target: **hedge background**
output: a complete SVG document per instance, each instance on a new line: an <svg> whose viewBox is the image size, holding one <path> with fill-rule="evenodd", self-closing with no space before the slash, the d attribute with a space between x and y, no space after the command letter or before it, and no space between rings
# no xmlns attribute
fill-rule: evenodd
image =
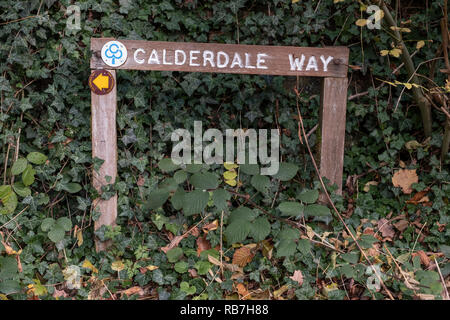
<svg viewBox="0 0 450 320"><path fill-rule="evenodd" d="M404 85L395 86L381 82L408 81L404 68L394 71L402 63L398 57L380 55L381 50L392 49L388 28L373 30L354 24L359 19L369 17L359 1L222 1L142 1L138 0L78 1L81 13L81 30L66 29L68 0L0 1L0 140L0 179L5 187L21 180L11 172L14 161L37 151L49 159L29 160L30 192L22 185L16 185L18 204L14 211L0 216L1 243L0 248L0 296L6 299L122 298L183 299L207 299L240 298L250 292L252 298L305 299L383 298L387 292L368 289L366 266L339 221L300 220L303 238L292 254L275 254L280 248L279 233L284 224L278 220L271 220L271 232L263 243L245 239L255 257L243 269L241 276L227 269L218 283L207 271L219 269L195 252L202 243L214 248L220 244L220 227L206 233L201 227L222 218L217 210L204 220L199 216L186 217L169 206L148 210L147 202L166 175L157 165L171 151L170 133L177 128L193 129L193 120L202 120L204 125L222 130L229 128L280 128L282 132L282 158L300 168L290 183L271 180L268 194L256 193L249 179L243 178L240 192L252 194L253 200L276 216L281 214L271 202L293 199L305 189L316 191L319 187L307 150L298 141L294 87L304 88L301 104L307 132L317 124L319 99L318 80L278 77L166 72L118 71L118 180L102 194L105 198L117 191L119 196L119 228L99 230L97 237L113 239L113 248L108 253L95 254L93 222L97 217L90 204L97 195L91 184L91 170L102 163L91 158L89 68L91 36L130 39L301 46L347 46L351 49L348 94L368 93L349 99L346 132L344 197L333 196L337 206L357 235L378 233L383 239L368 240L367 249L376 248L371 258L385 274L387 285L397 298L410 299L420 293L441 299L443 287L435 263L436 258L444 277L449 275L449 162L439 160L445 114L434 110L433 135L425 140L419 112L408 89L396 105ZM416 66L440 55L441 37L439 21L442 17L443 0L400 2L396 16L411 32L404 35L409 51L414 53L418 40L426 43L413 57ZM413 194L405 194L391 183L393 175L400 168L415 169L418 175ZM444 63L441 59L422 64L418 71L441 87L445 87ZM160 250L175 236L181 235L200 221L199 236L189 235L178 245L182 252L170 257ZM386 250L384 244L423 287L407 288ZM326 238L338 251L308 240L323 241L309 236L310 229ZM224 243L224 256L231 261L239 246ZM219 177L223 172L223 166L212 166L211 171ZM79 272L81 276L70 289L71 274ZM409 203L404 202L421 191L423 197ZM301 269L302 283L292 276ZM316 132L310 136L311 146L316 144ZM59 221L60 229L56 229L49 217ZM112 293L102 290L101 278ZM389 221L387 230L378 221ZM240 206L235 201L230 208Z"/></svg>

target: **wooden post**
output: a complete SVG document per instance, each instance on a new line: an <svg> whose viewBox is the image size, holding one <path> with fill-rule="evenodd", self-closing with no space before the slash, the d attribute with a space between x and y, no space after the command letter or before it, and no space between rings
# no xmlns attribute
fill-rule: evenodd
<svg viewBox="0 0 450 320"><path fill-rule="evenodd" d="M101 187L105 185L114 183L117 175L117 141L116 118L117 101L116 94L116 74L115 70L108 70L112 75L114 79L114 86L111 92L105 95L97 95L91 91L92 135L92 155L105 161L97 173L94 169L92 175L93 185L97 191L101 193ZM108 200L94 199L94 208L101 213L100 217L95 223L94 227L96 231L103 225L114 226L117 215L117 194ZM104 250L109 246L109 242L102 242L96 238L96 252ZM107 182L107 176L112 178Z"/></svg>
<svg viewBox="0 0 450 320"><path fill-rule="evenodd" d="M338 187L337 193L342 195L342 185L343 169L346 115L347 92L348 78L335 78L327 77L323 79L322 86L320 116L320 148L319 152L320 158L320 173L322 177L326 177L332 184L336 184Z"/></svg>

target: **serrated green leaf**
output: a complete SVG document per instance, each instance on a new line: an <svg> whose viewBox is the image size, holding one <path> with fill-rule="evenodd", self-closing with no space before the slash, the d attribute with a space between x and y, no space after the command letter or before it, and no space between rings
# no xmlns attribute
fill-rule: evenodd
<svg viewBox="0 0 450 320"><path fill-rule="evenodd" d="M215 206L220 210L226 210L228 207L228 201L231 197L231 195L227 190L223 189L217 189L213 191L213 193L212 198Z"/></svg>
<svg viewBox="0 0 450 320"><path fill-rule="evenodd" d="M306 189L302 191L298 197L301 201L307 204L311 204L316 202L318 200L319 194L318 190L310 190Z"/></svg>
<svg viewBox="0 0 450 320"><path fill-rule="evenodd" d="M209 199L209 193L201 190L194 190L194 191L187 193L184 195L183 204L183 213L187 216L188 216L200 213L204 210L208 203Z"/></svg>
<svg viewBox="0 0 450 320"><path fill-rule="evenodd" d="M270 185L270 181L269 177L261 175L254 175L251 180L251 185L257 190L264 194L266 194Z"/></svg>
<svg viewBox="0 0 450 320"><path fill-rule="evenodd" d="M189 181L195 188L204 190L211 189L215 189L218 187L219 181L218 183L218 178L214 174L207 172L205 173L196 173L192 175L189 179Z"/></svg>
<svg viewBox="0 0 450 320"><path fill-rule="evenodd" d="M239 207L231 212L229 219L228 217L228 222L229 224L235 221L252 221L257 217L257 213L251 209L247 207Z"/></svg>
<svg viewBox="0 0 450 320"><path fill-rule="evenodd" d="M304 209L304 205L298 202L286 201L287 202L282 202L278 207L278 209L282 212L282 216L288 216L299 217L303 215Z"/></svg>
<svg viewBox="0 0 450 320"><path fill-rule="evenodd" d="M174 175L173 177L178 184L180 184L187 180L188 175L186 171L182 170L178 170Z"/></svg>
<svg viewBox="0 0 450 320"><path fill-rule="evenodd" d="M158 164L159 169L163 171L164 172L171 172L179 168L179 165L174 164L171 158L163 158Z"/></svg>
<svg viewBox="0 0 450 320"><path fill-rule="evenodd" d="M183 261L179 261L181 262L177 262L174 266L175 271L179 273L184 273L188 271L189 264Z"/></svg>
<svg viewBox="0 0 450 320"><path fill-rule="evenodd" d="M304 213L308 216L331 216L331 213L328 207L321 205L317 204L313 204L311 205L305 206Z"/></svg>
<svg viewBox="0 0 450 320"><path fill-rule="evenodd" d="M249 234L254 240L258 242L263 240L269 235L271 230L271 226L270 223L266 217L259 217L252 222L251 226L252 226Z"/></svg>
<svg viewBox="0 0 450 320"><path fill-rule="evenodd" d="M240 172L242 172L248 175L256 175L260 174L260 168L258 164L241 164L239 168L240 168Z"/></svg>
<svg viewBox="0 0 450 320"><path fill-rule="evenodd" d="M182 188L178 188L174 194L171 198L171 203L175 210L179 210L182 209L184 201L184 197L186 192Z"/></svg>
<svg viewBox="0 0 450 320"><path fill-rule="evenodd" d="M249 221L243 220L236 220L228 225L225 230L224 233L226 237L228 243L232 244L234 243L241 242L245 240L249 234L252 227L252 225Z"/></svg>
<svg viewBox="0 0 450 320"><path fill-rule="evenodd" d="M163 189L157 189L150 192L150 193L145 207L149 209L154 210L162 206L167 200L169 196L169 192L167 190Z"/></svg>
<svg viewBox="0 0 450 320"><path fill-rule="evenodd" d="M286 163L284 162L280 164L278 173L273 176L273 177L282 181L288 181L295 177L296 174L298 170L299 169L297 165L290 163Z"/></svg>
<svg viewBox="0 0 450 320"><path fill-rule="evenodd" d="M294 241L288 240L281 240L277 247L277 257L288 257L294 255L294 254L296 250L296 244Z"/></svg>

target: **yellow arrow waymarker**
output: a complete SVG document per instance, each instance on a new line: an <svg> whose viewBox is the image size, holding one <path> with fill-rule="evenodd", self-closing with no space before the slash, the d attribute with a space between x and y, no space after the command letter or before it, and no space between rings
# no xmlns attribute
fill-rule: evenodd
<svg viewBox="0 0 450 320"><path fill-rule="evenodd" d="M99 74L93 81L94 85L98 87L100 90L104 89L108 89L109 87L109 77L102 75L104 74Z"/></svg>
<svg viewBox="0 0 450 320"><path fill-rule="evenodd" d="M91 90L94 94L100 95L104 95L110 93L112 90L114 86L114 78L110 72L106 70L96 70L91 73L91 74L89 78L89 86Z"/></svg>

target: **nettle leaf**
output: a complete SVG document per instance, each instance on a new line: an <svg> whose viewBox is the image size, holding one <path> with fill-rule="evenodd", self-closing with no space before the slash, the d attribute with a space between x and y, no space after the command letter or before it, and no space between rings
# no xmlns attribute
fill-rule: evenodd
<svg viewBox="0 0 450 320"><path fill-rule="evenodd" d="M174 164L171 158L164 158L158 163L158 167L164 172L171 172L179 168L179 165Z"/></svg>
<svg viewBox="0 0 450 320"><path fill-rule="evenodd" d="M184 195L183 204L183 213L187 216L188 216L200 213L204 210L208 203L209 199L209 192L208 192L201 190L194 190L194 191L187 193Z"/></svg>
<svg viewBox="0 0 450 320"><path fill-rule="evenodd" d="M39 165L40 165L46 162L47 158L47 156L39 152L30 152L27 157L28 161L34 164Z"/></svg>
<svg viewBox="0 0 450 320"><path fill-rule="evenodd" d="M215 206L220 210L226 210L228 207L228 201L231 197L231 195L227 190L223 189L217 189L213 191L213 193L212 198Z"/></svg>
<svg viewBox="0 0 450 320"><path fill-rule="evenodd" d="M261 175L254 175L251 180L251 185L257 190L264 194L268 192L268 189L270 185L270 181L269 177Z"/></svg>
<svg viewBox="0 0 450 320"><path fill-rule="evenodd" d="M271 225L267 218L265 217L259 217L253 221L251 225L251 229L249 235L256 241L261 241L265 239L270 233L271 229Z"/></svg>
<svg viewBox="0 0 450 320"><path fill-rule="evenodd" d="M213 265L210 262L206 261L198 261L195 265L194 267L197 269L199 275L203 275L207 274L210 269L211 269Z"/></svg>
<svg viewBox="0 0 450 320"><path fill-rule="evenodd" d="M206 190L207 189L215 189L218 187L219 181L218 183L218 178L212 173L206 172L204 173L196 173L192 175L189 179L189 181L195 188L200 189Z"/></svg>
<svg viewBox="0 0 450 320"><path fill-rule="evenodd" d="M28 186L34 183L35 179L35 175L36 171L33 169L32 165L28 164L25 170L23 171L22 176L22 181L25 186Z"/></svg>
<svg viewBox="0 0 450 320"><path fill-rule="evenodd" d="M273 176L273 177L282 181L288 181L295 177L296 174L298 170L299 169L297 165L291 163L287 163L283 162L284 163L280 163L280 165L278 173Z"/></svg>
<svg viewBox="0 0 450 320"><path fill-rule="evenodd" d="M306 189L302 191L298 197L298 199L307 204L311 204L316 202L318 200L319 194L318 190L310 190Z"/></svg>
<svg viewBox="0 0 450 320"><path fill-rule="evenodd" d="M300 203L296 202L286 201L288 202L282 202L278 207L278 209L282 212L282 216L288 216L299 217L303 215L304 209L304 205Z"/></svg>
<svg viewBox="0 0 450 320"><path fill-rule="evenodd" d="M181 261L179 262L177 262L174 266L175 271L179 273L184 273L188 271L189 265L187 262Z"/></svg>
<svg viewBox="0 0 450 320"><path fill-rule="evenodd" d="M146 204L146 208L153 210L154 210L161 207L167 200L169 196L169 192L165 189L157 189L150 192L148 200Z"/></svg>
<svg viewBox="0 0 450 320"><path fill-rule="evenodd" d="M28 163L27 159L23 158L18 158L14 163L11 169L11 170L12 175L18 175L22 173L26 168L28 164Z"/></svg>
<svg viewBox="0 0 450 320"><path fill-rule="evenodd" d="M310 216L319 216L323 217L328 216L332 216L330 211L329 208L323 205L316 204L312 204L305 207L304 211L305 215Z"/></svg>

